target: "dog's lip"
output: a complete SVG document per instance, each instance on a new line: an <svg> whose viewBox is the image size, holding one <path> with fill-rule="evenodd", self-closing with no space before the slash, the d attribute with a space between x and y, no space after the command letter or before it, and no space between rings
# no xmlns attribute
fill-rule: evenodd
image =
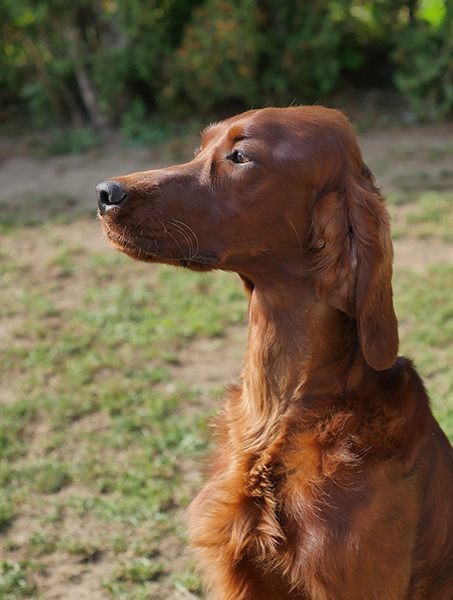
<svg viewBox="0 0 453 600"><path fill-rule="evenodd" d="M120 237L108 230L105 232L108 239L110 239L125 249L143 254L151 259L155 259L178 264L189 265L193 263L206 266L216 266L220 261L218 257L214 255L204 255L206 256L199 255L177 258L169 257L162 255L157 252L150 252L150 250L146 250L139 245L130 242Z"/></svg>
<svg viewBox="0 0 453 600"><path fill-rule="evenodd" d="M106 230L105 233L108 239L112 241L123 249L141 253L150 258L159 259L163 258L156 252L151 252L150 250L146 250L139 245L131 242L113 233L109 230Z"/></svg>

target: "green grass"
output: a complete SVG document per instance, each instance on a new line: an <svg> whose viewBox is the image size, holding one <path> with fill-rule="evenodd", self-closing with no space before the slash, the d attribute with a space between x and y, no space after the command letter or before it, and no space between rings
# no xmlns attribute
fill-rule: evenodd
<svg viewBox="0 0 453 600"><path fill-rule="evenodd" d="M200 388L179 383L172 374L180 352L196 337L224 337L231 326L243 322L247 304L237 277L221 273L203 275L140 264L108 253L92 253L87 245L65 241L65 226L50 223L31 228L16 224L4 228L0 265L1 317L5 325L0 356L0 390L9 392L0 408L0 556L0 599L39 598L36 577L56 554L82 572L104 560L112 562L111 574L102 581L103 590L113 598L132 600L168 597L176 587L185 597L201 597L199 583L185 555L184 510L201 483L197 458L208 448ZM438 265L420 275L397 269L394 280L395 302L401 326L401 352L414 359L428 386L435 413L447 433L453 440L453 265ZM453 200L450 192L402 189L391 203L396 235L422 237L428 235L451 242ZM46 243L45 261L20 253L22 240L34 237ZM16 541L15 527L26 521L27 538ZM88 227L88 221L77 221L72 227ZM212 389L213 400L219 391Z"/></svg>
<svg viewBox="0 0 453 600"><path fill-rule="evenodd" d="M31 573L41 570L41 566L32 563L28 561L15 562L3 559L0 563L0 600L19 600L24 598L37 600L42 599L37 593L37 588L33 581Z"/></svg>
<svg viewBox="0 0 453 600"><path fill-rule="evenodd" d="M8 493L2 492L0 495L0 532L5 531L11 524L15 516L15 512L12 505L10 497ZM6 485L11 482L8 480L3 480L2 485ZM1 472L0 474L0 481L1 479Z"/></svg>
<svg viewBox="0 0 453 600"><path fill-rule="evenodd" d="M393 236L398 238L409 236L422 238L431 237L436 237L445 242L453 242L453 191L424 191L418 193L410 192L401 192L389 198L389 207L393 223L392 230Z"/></svg>
<svg viewBox="0 0 453 600"><path fill-rule="evenodd" d="M445 241L453 242L453 191L441 193L439 192L427 192L420 197L414 210L406 215L408 225L414 225L418 235L423 237L432 236L438 236Z"/></svg>
<svg viewBox="0 0 453 600"><path fill-rule="evenodd" d="M197 336L222 337L229 325L242 321L246 305L241 286L234 276L212 277L143 265L138 266L130 261L83 252L79 247L66 246L50 235L48 242L57 249L45 266L53 275L47 279L36 278L33 264L3 252L0 264L3 271L2 292L7 300L2 316L18 321L7 344L0 350L0 375L4 381L15 381L14 400L0 407L0 481L3 490L0 500L0 530L5 531L3 550L27 560L37 556L42 561L55 552L68 554L88 566L108 549L117 558L118 566L104 587L115 598L127 593L128 598L150 597L153 583L173 590L176 573L165 565L184 550L182 514L200 480L187 472L197 473L196 457L206 449L204 418L189 406L199 402L199 391L173 381L169 370L181 348ZM17 517L25 515L33 522L27 542L17 550L7 536ZM60 285L76 288L82 272L84 292L71 309L59 307ZM31 562L26 571L13 567L4 575L31 593L24 583L34 567ZM173 539L173 550L162 557L158 550L160 539ZM67 532L70 523L78 523L86 538ZM179 585L188 578L183 564ZM144 555L154 549L156 558ZM40 227L33 233L43 235Z"/></svg>
<svg viewBox="0 0 453 600"><path fill-rule="evenodd" d="M443 264L431 267L428 272L421 275L408 271L396 273L394 279L395 304L400 323L401 337L401 352L413 359L424 378L432 403L434 412L446 432L453 441L453 286L453 264Z"/></svg>

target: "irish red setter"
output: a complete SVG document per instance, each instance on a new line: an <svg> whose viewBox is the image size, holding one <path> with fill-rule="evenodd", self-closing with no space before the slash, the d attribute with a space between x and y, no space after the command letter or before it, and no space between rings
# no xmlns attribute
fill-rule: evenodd
<svg viewBox="0 0 453 600"><path fill-rule="evenodd" d="M249 298L249 334L241 383L229 393L216 423L218 446L206 484L190 507L190 539L211 597L216 600L453 600L453 450L432 415L424 386L409 360L398 356L398 332L392 297L392 248L387 210L369 168L364 164L352 127L340 112L319 107L253 110L206 128L196 157L187 164L115 178L98 185L99 213L106 238L118 249L137 260L178 265L199 271L219 269L239 273Z"/></svg>

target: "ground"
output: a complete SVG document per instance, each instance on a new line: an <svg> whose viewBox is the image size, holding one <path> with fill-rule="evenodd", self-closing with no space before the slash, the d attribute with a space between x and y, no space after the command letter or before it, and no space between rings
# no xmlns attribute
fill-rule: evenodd
<svg viewBox="0 0 453 600"><path fill-rule="evenodd" d="M27 145L12 139L0 142L0 270L3 305L0 311L0 415L0 599L29 598L56 600L156 598L170 600L202 597L185 548L184 510L203 480L198 458L207 448L204 418L216 405L223 385L234 381L239 374L246 336L245 306L240 286L231 275L201 276L135 263L115 254L102 238L95 214L94 185L108 177L161 166L175 162L175 144L161 148L125 148L115 141L81 156L41 157ZM395 256L395 294L404 351L414 357L429 386L437 416L449 435L453 434L453 375L453 305L453 124L444 125L372 129L359 135L366 162L376 174L389 202L393 225ZM191 154L178 146L177 156Z"/></svg>

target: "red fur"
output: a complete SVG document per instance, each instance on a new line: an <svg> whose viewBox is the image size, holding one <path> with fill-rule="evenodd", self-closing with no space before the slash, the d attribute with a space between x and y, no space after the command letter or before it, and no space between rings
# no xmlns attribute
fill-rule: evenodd
<svg viewBox="0 0 453 600"><path fill-rule="evenodd" d="M190 507L190 539L211 598L220 600L453 600L453 450L433 417L423 384L409 360L397 357L398 335L392 297L392 253L388 215L381 195L364 163L351 126L341 113L319 107L255 110L214 125L204 132L202 148L193 161L183 165L116 178L127 193L127 199L101 216L105 234L117 248L140 260L183 265L200 271L222 269L239 273L249 296L250 326L241 384L228 394L215 426L218 445L205 486ZM247 161L238 163L235 150Z"/></svg>

